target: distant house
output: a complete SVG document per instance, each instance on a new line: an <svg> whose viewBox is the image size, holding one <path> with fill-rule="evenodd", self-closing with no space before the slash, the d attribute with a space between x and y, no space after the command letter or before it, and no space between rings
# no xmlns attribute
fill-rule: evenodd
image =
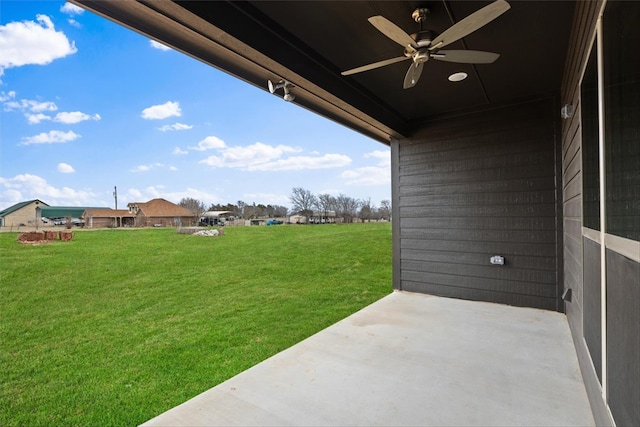
<svg viewBox="0 0 640 427"><path fill-rule="evenodd" d="M86 228L108 228L131 227L135 226L135 219L137 217L128 210L121 209L117 210L106 208L97 209L89 208L83 212L82 217Z"/></svg>
<svg viewBox="0 0 640 427"><path fill-rule="evenodd" d="M289 217L289 222L295 224L302 224L307 222L307 217L306 217L302 215L293 215Z"/></svg>
<svg viewBox="0 0 640 427"><path fill-rule="evenodd" d="M110 209L107 207L93 207L71 206L44 206L36 208L37 218L59 219L63 219L70 218L75 220L79 220L82 216L85 210L92 209Z"/></svg>
<svg viewBox="0 0 640 427"><path fill-rule="evenodd" d="M182 207L161 198L157 198L145 203L137 202L128 204L128 212L135 217L135 227L148 227L152 226L165 227L173 227L181 225L193 225L197 222L198 217L188 210Z"/></svg>
<svg viewBox="0 0 640 427"><path fill-rule="evenodd" d="M44 207L48 206L47 204L38 199L28 200L30 201L21 202L0 211L0 226L6 227L31 226L42 225L42 222L38 221L36 212L38 207Z"/></svg>

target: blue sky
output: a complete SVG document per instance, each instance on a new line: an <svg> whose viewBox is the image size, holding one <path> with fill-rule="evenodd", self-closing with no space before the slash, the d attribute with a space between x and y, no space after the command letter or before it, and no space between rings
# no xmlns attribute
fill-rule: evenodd
<svg viewBox="0 0 640 427"><path fill-rule="evenodd" d="M302 187L314 193L344 194L359 199L370 199L375 204L390 197L390 160L389 147L272 95L265 89L255 87L91 13L61 1L5 1L0 2L0 210L21 201L38 198L51 205L102 206L114 207L113 187L118 186L118 208L125 207L127 203L162 197L177 203L182 197L193 197L207 204L243 202L288 205L292 187Z"/></svg>

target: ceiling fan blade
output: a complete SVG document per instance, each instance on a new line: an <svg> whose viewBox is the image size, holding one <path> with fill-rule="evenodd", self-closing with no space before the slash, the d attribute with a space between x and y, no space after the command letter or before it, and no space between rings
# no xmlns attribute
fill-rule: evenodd
<svg viewBox="0 0 640 427"><path fill-rule="evenodd" d="M501 15L511 8L509 4L506 0L496 0L496 1L473 13L452 26L433 40L429 49L431 50L445 46L458 40L468 35L484 26Z"/></svg>
<svg viewBox="0 0 640 427"><path fill-rule="evenodd" d="M499 58L499 54L490 52L467 50L441 50L437 52L430 54L430 57L437 60L448 62L475 64L485 64L492 63Z"/></svg>
<svg viewBox="0 0 640 427"><path fill-rule="evenodd" d="M423 70L424 62L414 62L409 68L406 74L403 84L403 89L408 89L414 87L417 83Z"/></svg>
<svg viewBox="0 0 640 427"><path fill-rule="evenodd" d="M341 72L341 75L345 76L367 71L388 65L410 59L409 57L404 56L402 57L393 58L362 66L356 68Z"/></svg>
<svg viewBox="0 0 640 427"><path fill-rule="evenodd" d="M415 40L398 26L381 15L369 17L368 20L372 25L386 36L397 43L404 47L411 46L416 50L418 46Z"/></svg>

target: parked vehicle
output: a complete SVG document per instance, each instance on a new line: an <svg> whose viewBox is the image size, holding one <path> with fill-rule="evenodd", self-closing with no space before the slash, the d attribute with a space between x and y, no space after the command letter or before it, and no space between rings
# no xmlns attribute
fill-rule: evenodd
<svg viewBox="0 0 640 427"><path fill-rule="evenodd" d="M200 220L199 225L202 226L224 226L225 224L224 220L220 218L210 217L201 217Z"/></svg>

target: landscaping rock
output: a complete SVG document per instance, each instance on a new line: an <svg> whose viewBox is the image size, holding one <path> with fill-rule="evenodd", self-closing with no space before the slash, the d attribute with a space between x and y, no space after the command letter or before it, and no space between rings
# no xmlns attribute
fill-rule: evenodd
<svg viewBox="0 0 640 427"><path fill-rule="evenodd" d="M195 236L201 236L212 237L217 236L220 234L219 231L214 229L215 230L201 230L193 234Z"/></svg>
<svg viewBox="0 0 640 427"><path fill-rule="evenodd" d="M73 236L73 232L69 231L60 231L60 240L63 241L68 241L72 240Z"/></svg>

